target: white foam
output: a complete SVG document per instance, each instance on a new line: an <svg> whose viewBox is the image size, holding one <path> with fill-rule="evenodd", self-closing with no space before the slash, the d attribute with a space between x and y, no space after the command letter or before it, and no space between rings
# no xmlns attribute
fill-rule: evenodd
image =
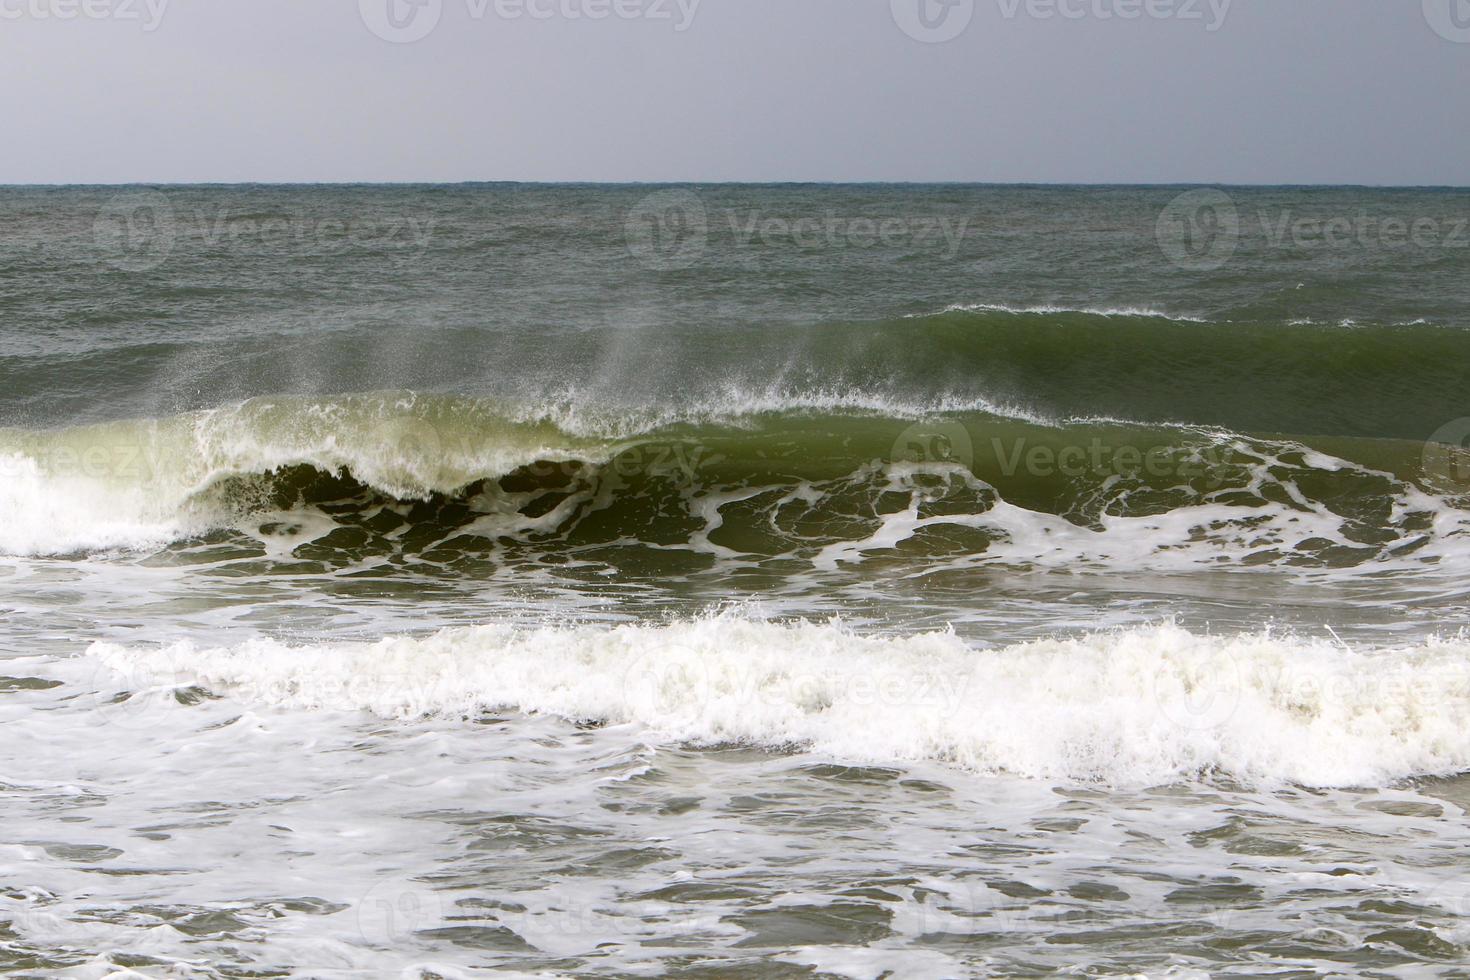
<svg viewBox="0 0 1470 980"><path fill-rule="evenodd" d="M952 304L937 314L915 314L910 317L924 317L959 312L992 312L1019 315L1042 315L1075 314L1098 316L1106 318L1123 317L1159 319L1181 322L1200 323L1210 322L1205 318L1187 314L1171 313L1148 307L1124 307L1062 306L1046 304L1022 306L988 303Z"/></svg>
<svg viewBox="0 0 1470 980"><path fill-rule="evenodd" d="M978 772L1117 785L1158 784L1214 772L1257 785L1383 786L1409 777L1470 771L1470 642L1460 639L1378 651L1351 651L1338 643L1269 635L1212 637L1166 626L976 650L951 633L868 637L836 623L773 624L733 614L664 625L521 629L493 625L444 631L431 636L297 646L260 638L233 647L92 645L89 654L134 679L137 691L195 684L232 698L296 709L366 711L393 718L503 710L645 727L651 739L787 747L848 761L874 763L938 761Z"/></svg>
<svg viewBox="0 0 1470 980"><path fill-rule="evenodd" d="M804 387L797 389L775 384L762 389L741 385L706 393L696 402L655 407L590 406L573 394L515 409L511 417L522 423L549 423L570 434L590 439L629 439L678 425L716 425L747 429L760 423L762 417L786 413L831 413L917 421L943 415L978 413L1043 425L1058 425L1056 420L1009 401L1000 401L980 396L951 394L917 398L850 387Z"/></svg>
<svg viewBox="0 0 1470 980"><path fill-rule="evenodd" d="M158 547L187 533L190 518L183 511L183 500L171 499L142 484L120 485L83 476L46 473L35 458L14 453L0 455L0 554L11 555L66 554L74 551Z"/></svg>

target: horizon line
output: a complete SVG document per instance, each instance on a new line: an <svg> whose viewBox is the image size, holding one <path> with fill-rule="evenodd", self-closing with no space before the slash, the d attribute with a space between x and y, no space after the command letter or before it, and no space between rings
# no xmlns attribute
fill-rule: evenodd
<svg viewBox="0 0 1470 980"><path fill-rule="evenodd" d="M0 182L0 189L26 188L233 187L451 187L514 185L557 187L744 186L969 187L1142 188L1209 187L1254 188L1426 190L1470 190L1470 184L1326 182L1322 183L1207 180L1125 181L1060 181L1029 179L957 180L824 180L802 179L770 180L546 180L507 178L501 179L441 180L397 179L351 180L269 180L251 179L229 180L140 180L76 182Z"/></svg>

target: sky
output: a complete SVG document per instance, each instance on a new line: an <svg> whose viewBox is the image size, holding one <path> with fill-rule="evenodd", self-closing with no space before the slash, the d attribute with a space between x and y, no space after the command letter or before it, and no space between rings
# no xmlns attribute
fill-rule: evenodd
<svg viewBox="0 0 1470 980"><path fill-rule="evenodd" d="M1470 184L1470 0L0 0L0 183L103 183L201 181L958 181Z"/></svg>

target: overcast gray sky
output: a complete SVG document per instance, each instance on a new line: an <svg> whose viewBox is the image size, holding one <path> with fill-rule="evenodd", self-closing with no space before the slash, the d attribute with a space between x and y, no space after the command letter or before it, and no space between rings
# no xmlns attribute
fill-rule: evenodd
<svg viewBox="0 0 1470 980"><path fill-rule="evenodd" d="M387 180L980 180L1470 184L1470 0L0 0L0 81L4 95L0 182Z"/></svg>

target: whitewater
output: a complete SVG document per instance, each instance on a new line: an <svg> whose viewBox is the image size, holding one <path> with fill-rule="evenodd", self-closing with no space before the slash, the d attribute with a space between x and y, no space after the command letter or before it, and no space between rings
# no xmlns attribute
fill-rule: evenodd
<svg viewBox="0 0 1470 980"><path fill-rule="evenodd" d="M668 626L524 630L492 626L442 632L428 638L303 647L263 640L223 649L199 649L187 642L158 650L97 643L87 653L129 679L146 700L194 687L250 702L306 709L361 710L399 719L435 715L470 720L498 710L550 715L567 721L640 726L656 741L697 745L738 744L803 751L854 765L935 761L982 773L1138 787L1215 775L1252 785L1389 786L1413 776L1453 775L1470 767L1470 645L1455 639L1362 654L1333 642L1262 635L1218 639L1167 626L977 651L949 633L900 637L862 636L838 624L760 622L729 614Z"/></svg>

